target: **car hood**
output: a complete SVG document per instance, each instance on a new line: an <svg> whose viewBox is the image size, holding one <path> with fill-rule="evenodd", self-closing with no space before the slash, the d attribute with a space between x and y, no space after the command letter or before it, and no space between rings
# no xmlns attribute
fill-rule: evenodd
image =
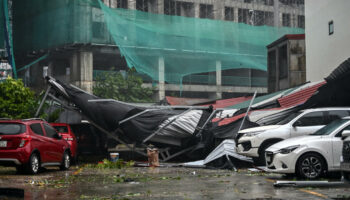
<svg viewBox="0 0 350 200"><path fill-rule="evenodd" d="M269 147L266 151L270 151L274 152L274 151L282 149L288 147L296 145L306 145L309 143L314 140L317 140L323 137L321 136L299 136L301 137L296 137L287 139L277 143Z"/></svg>
<svg viewBox="0 0 350 200"><path fill-rule="evenodd" d="M264 131L278 128L282 126L283 125L271 125L267 126L263 126L251 128L245 129L238 132L240 133L244 133L253 132Z"/></svg>

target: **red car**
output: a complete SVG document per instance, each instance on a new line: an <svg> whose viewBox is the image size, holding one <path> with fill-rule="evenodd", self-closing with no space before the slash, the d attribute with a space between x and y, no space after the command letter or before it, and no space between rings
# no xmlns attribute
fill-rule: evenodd
<svg viewBox="0 0 350 200"><path fill-rule="evenodd" d="M70 166L71 151L68 142L61 137L54 128L45 121L40 119L10 120L4 119L6 120L0 119L0 166L12 166L16 167L18 172L25 172L36 175L41 167L50 166L59 166L61 170L67 170Z"/></svg>
<svg viewBox="0 0 350 200"><path fill-rule="evenodd" d="M76 161L77 153L77 140L75 134L73 133L71 128L69 124L63 123L50 123L61 135L70 145L71 155L74 161L75 159Z"/></svg>

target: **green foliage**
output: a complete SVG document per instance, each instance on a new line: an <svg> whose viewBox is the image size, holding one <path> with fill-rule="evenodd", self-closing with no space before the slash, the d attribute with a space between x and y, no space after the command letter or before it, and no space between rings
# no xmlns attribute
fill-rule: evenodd
<svg viewBox="0 0 350 200"><path fill-rule="evenodd" d="M97 164L88 164L85 166L89 168L106 169L120 169L126 167L130 167L134 166L135 162L134 161L130 161L126 162L122 160L124 159L119 159L115 162L113 162L107 159L102 159L104 160L100 162L96 165Z"/></svg>
<svg viewBox="0 0 350 200"><path fill-rule="evenodd" d="M129 102L152 102L152 98L153 92L152 88L146 88L142 87L143 81L141 77L137 76L135 68L130 69L125 77L119 72L105 72L100 75L96 78L95 84L93 89L93 93L97 96L104 98L108 98L115 99L120 101Z"/></svg>
<svg viewBox="0 0 350 200"><path fill-rule="evenodd" d="M20 119L33 117L36 110L37 103L34 92L28 88L24 86L22 80L16 80L9 77L4 82L0 83L0 117L5 118Z"/></svg>

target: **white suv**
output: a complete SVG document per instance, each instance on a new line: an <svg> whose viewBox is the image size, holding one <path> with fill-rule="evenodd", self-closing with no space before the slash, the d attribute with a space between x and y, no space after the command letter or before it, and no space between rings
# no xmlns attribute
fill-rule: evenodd
<svg viewBox="0 0 350 200"><path fill-rule="evenodd" d="M300 111L296 113L291 114L286 118L275 125L264 126L246 129L239 131L238 133L237 152L242 155L253 157L255 164L260 165L265 165L265 150L272 145L278 142L288 138L311 134L334 120L342 118L350 115L350 108L319 108L315 109L309 109Z"/></svg>

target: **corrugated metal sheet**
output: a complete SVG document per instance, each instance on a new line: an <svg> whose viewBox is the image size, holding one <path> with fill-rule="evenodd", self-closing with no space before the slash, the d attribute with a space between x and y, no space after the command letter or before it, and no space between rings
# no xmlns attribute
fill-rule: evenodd
<svg viewBox="0 0 350 200"><path fill-rule="evenodd" d="M297 92L292 93L288 95L278 99L280 106L286 108L302 104L307 100L316 92L318 88L326 83L325 81L319 83L309 87L301 90Z"/></svg>
<svg viewBox="0 0 350 200"><path fill-rule="evenodd" d="M226 108L240 103L246 101L248 101L253 97L251 96L247 97L242 97L227 99L222 100L218 100L213 104L203 105L206 106L212 105L215 108L213 109L222 108Z"/></svg>

